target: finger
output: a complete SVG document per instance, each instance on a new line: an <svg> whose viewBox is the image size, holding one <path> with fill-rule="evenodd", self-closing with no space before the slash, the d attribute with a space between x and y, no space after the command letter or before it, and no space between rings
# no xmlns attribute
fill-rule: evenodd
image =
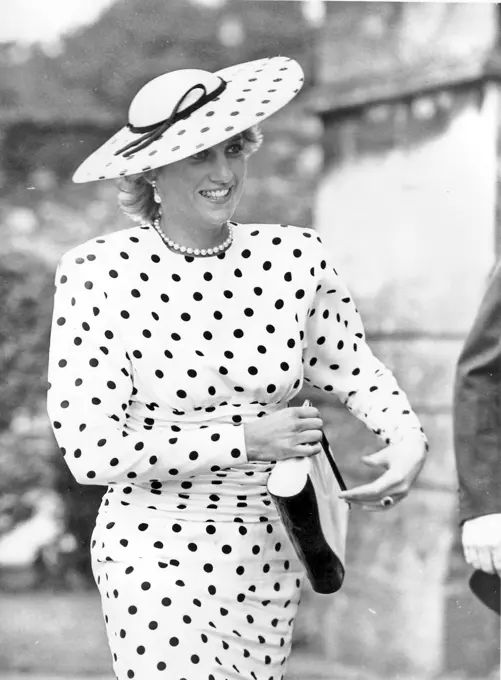
<svg viewBox="0 0 501 680"><path fill-rule="evenodd" d="M385 509L379 503L375 503L358 501L350 501L350 506L361 510L365 512L383 512Z"/></svg>
<svg viewBox="0 0 501 680"><path fill-rule="evenodd" d="M307 444L300 445L285 454L284 458L303 457L309 457L317 454L321 452L321 447L320 443L305 443Z"/></svg>
<svg viewBox="0 0 501 680"><path fill-rule="evenodd" d="M499 577L500 575L501 577L501 547L497 546L492 552L492 557L494 568Z"/></svg>
<svg viewBox="0 0 501 680"><path fill-rule="evenodd" d="M351 505L356 506L363 510L374 512L385 512L393 508L397 504L403 500L405 496L403 495L397 495L392 495L393 502L389 505L383 504L380 499L376 500L356 500L358 499L350 500L348 499Z"/></svg>
<svg viewBox="0 0 501 680"><path fill-rule="evenodd" d="M316 418L320 416L320 412L316 407L310 406L302 406L300 407L292 407L293 414L298 418Z"/></svg>
<svg viewBox="0 0 501 680"><path fill-rule="evenodd" d="M477 557L480 569L485 572L491 574L495 572L494 566L492 558L492 554L490 548L485 547L477 550Z"/></svg>
<svg viewBox="0 0 501 680"><path fill-rule="evenodd" d="M393 473L392 474L389 470L372 482L353 488L341 493L339 497L351 500L359 499L364 500L375 500L387 495L393 495L396 493L407 493L406 489L400 488L401 486L395 478Z"/></svg>
<svg viewBox="0 0 501 680"><path fill-rule="evenodd" d="M356 507L364 512L367 512L374 513L382 511L382 508L374 505L362 504L361 502L360 504L356 504Z"/></svg>
<svg viewBox="0 0 501 680"><path fill-rule="evenodd" d="M323 422L321 418L315 418L307 418L298 420L296 424L296 428L298 431L313 430L313 429L318 430L322 430L323 426Z"/></svg>
<svg viewBox="0 0 501 680"><path fill-rule="evenodd" d="M470 548L465 551L465 558L468 564L469 564L476 570L482 570L483 572L480 556L478 549L474 548Z"/></svg>
<svg viewBox="0 0 501 680"><path fill-rule="evenodd" d="M296 440L299 445L310 443L315 443L320 442L321 438L322 438L322 434L321 430L312 429L297 433Z"/></svg>
<svg viewBox="0 0 501 680"><path fill-rule="evenodd" d="M361 505L361 509L365 511L375 513L388 511L391 508L384 507L379 504L377 505ZM390 506L393 507L395 506Z"/></svg>
<svg viewBox="0 0 501 680"><path fill-rule="evenodd" d="M474 566L473 561L474 563L475 554L476 554L474 550L470 547L463 545L463 552L466 563L472 566Z"/></svg>

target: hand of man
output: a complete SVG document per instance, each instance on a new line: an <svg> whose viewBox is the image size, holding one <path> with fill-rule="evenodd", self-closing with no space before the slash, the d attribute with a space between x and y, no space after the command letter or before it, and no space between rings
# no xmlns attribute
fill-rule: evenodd
<svg viewBox="0 0 501 680"><path fill-rule="evenodd" d="M465 558L467 563L471 565L474 569L478 569L488 573L496 573L501 576L501 513L496 513L482 516L468 520L464 523L462 533L462 541Z"/></svg>

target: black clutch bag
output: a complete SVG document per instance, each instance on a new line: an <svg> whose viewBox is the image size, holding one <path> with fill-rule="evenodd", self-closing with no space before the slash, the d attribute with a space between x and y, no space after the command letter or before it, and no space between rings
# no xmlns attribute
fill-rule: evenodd
<svg viewBox="0 0 501 680"><path fill-rule="evenodd" d="M306 458L293 458L277 462L268 479L268 491L275 504L284 526L299 559L302 563L314 592L330 595L341 588L345 574L345 555L349 508L349 504L337 496L346 487L324 433L322 443L322 452L314 456Z"/></svg>

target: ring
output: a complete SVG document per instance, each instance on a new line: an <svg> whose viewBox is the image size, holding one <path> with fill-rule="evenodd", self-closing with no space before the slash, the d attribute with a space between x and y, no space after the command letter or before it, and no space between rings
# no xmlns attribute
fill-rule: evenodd
<svg viewBox="0 0 501 680"><path fill-rule="evenodd" d="M385 508L389 508L390 507L394 504L394 500L392 496L384 496L380 501L380 505Z"/></svg>

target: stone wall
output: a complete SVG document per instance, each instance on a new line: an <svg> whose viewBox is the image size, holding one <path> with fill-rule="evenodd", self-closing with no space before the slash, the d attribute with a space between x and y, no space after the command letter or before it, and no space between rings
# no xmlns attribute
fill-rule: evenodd
<svg viewBox="0 0 501 680"><path fill-rule="evenodd" d="M463 334L468 330L494 256L494 224L496 192L497 87L478 85L416 99L411 103L399 103L369 108L359 115L325 117L324 145L326 163L316 197L315 222L326 244L348 278L353 278L365 306L365 322L371 333L406 332L422 332L425 314L427 333ZM430 305L430 299L450 300L448 306ZM474 271L484 272L482 277L474 277ZM373 119L381 115L381 123Z"/></svg>

